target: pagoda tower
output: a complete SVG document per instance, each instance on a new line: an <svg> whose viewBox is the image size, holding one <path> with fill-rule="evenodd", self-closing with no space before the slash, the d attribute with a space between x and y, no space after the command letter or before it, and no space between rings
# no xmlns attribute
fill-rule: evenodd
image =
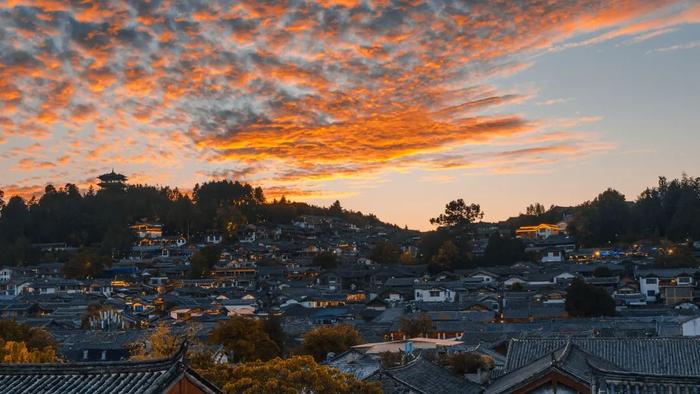
<svg viewBox="0 0 700 394"><path fill-rule="evenodd" d="M103 174L97 177L100 181L99 185L101 189L120 190L125 190L126 186L127 177L121 174L115 173L114 169L109 173Z"/></svg>

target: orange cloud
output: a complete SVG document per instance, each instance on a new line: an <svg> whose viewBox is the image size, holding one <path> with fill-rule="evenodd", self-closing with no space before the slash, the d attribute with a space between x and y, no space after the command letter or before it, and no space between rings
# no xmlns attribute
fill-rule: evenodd
<svg viewBox="0 0 700 394"><path fill-rule="evenodd" d="M76 176L84 179L90 172L116 162L140 173L157 166L160 173L197 162L194 172L210 177L247 177L283 191L293 187L299 197L321 196L328 181L422 168L431 170L484 169L492 171L535 170L558 159L570 160L610 148L593 134L572 130L600 118L529 119L508 109L535 96L530 92L502 91L489 84L492 79L517 73L530 66L538 53L578 45L587 45L618 37L644 40L687 23L700 23L700 6L677 0L636 0L555 2L499 1L478 2L465 7L456 2L445 2L438 7L416 2L337 0L287 2L244 0L230 6L185 0L176 8L171 2L116 3L37 0L29 2L6 2L0 6L0 23L4 29L0 44L0 127L4 153L26 140L42 140L42 148L36 152L3 156L17 179L27 181L24 173L41 169L57 175L56 165L74 164ZM562 100L547 100L540 105L556 104Z"/></svg>

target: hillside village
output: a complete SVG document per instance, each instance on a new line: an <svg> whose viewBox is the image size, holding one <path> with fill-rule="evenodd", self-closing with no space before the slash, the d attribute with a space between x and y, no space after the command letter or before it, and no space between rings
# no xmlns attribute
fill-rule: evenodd
<svg viewBox="0 0 700 394"><path fill-rule="evenodd" d="M581 393L605 386L610 394L630 385L657 390L664 387L699 387L700 373L690 360L700 360L699 264L681 267L659 266L657 261L681 250L682 245L648 242L618 246L583 247L568 231L571 214L562 207L558 222L512 227L507 223L475 223L472 240L474 261L485 254L492 237L511 237L522 243L527 259L507 264L440 270L421 261L421 233L378 222L361 226L332 215L300 215L287 224L262 223L240 226L233 241L217 230L196 234L165 235L162 222L136 221L129 228L134 240L127 254L116 257L96 277L76 279L66 275L65 262L46 262L34 265L4 266L0 269L0 318L47 330L55 340L58 354L67 362L125 362L132 356L134 344L147 343L156 326L167 326L180 334L196 326L196 335L204 344L218 325L234 317L278 320L288 349L301 345L305 334L317 327L349 325L360 334L362 342L343 351L323 354L318 361L364 381L379 383L384 393L522 392L559 384ZM590 292L583 297L604 294L612 305L608 311L577 310L572 299L574 286ZM81 253L75 246L59 242L32 245L46 253ZM213 264L196 277L192 274L201 255L214 253ZM376 261L390 244L399 258L391 264ZM459 369L444 360L467 354L473 363ZM691 260L700 257L700 241L687 245ZM209 345L222 363L229 356L221 345ZM642 383L637 377L654 372L662 375ZM663 358L664 370L656 368Z"/></svg>

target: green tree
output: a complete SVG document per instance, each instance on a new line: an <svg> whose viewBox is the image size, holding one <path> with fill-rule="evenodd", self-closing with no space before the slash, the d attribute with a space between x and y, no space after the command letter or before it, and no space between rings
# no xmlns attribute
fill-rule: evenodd
<svg viewBox="0 0 700 394"><path fill-rule="evenodd" d="M439 249L436 255L434 255L429 264L428 268L430 272L434 273L452 270L457 267L460 260L460 253L458 248L452 241L448 240L443 243Z"/></svg>
<svg viewBox="0 0 700 394"><path fill-rule="evenodd" d="M328 210L330 215L338 217L343 215L344 211L339 200L336 200L329 208Z"/></svg>
<svg viewBox="0 0 700 394"><path fill-rule="evenodd" d="M435 326L432 320L428 314L422 313L417 317L412 319L410 318L401 318L400 323L400 330L410 338L423 337L427 337L435 331Z"/></svg>
<svg viewBox="0 0 700 394"><path fill-rule="evenodd" d="M215 265L219 260L221 252L219 247L212 245L207 245L193 255L190 262L191 263L190 278L203 278L208 276Z"/></svg>
<svg viewBox="0 0 700 394"><path fill-rule="evenodd" d="M351 325L342 324L334 326L319 326L305 333L303 337L303 341L296 353L311 355L315 360L320 361L324 360L329 353L339 354L349 349L353 346L363 343L362 336Z"/></svg>
<svg viewBox="0 0 700 394"><path fill-rule="evenodd" d="M230 362L245 362L259 360L265 361L281 355L281 350L274 340L270 336L266 330L263 321L240 316L234 316L227 320L218 324L210 334L209 339L211 343L222 344L227 355Z"/></svg>
<svg viewBox="0 0 700 394"><path fill-rule="evenodd" d="M370 254L370 259L375 262L379 264L394 264L399 263L401 256L401 249L395 244L391 242L387 241L379 241L373 248Z"/></svg>
<svg viewBox="0 0 700 394"><path fill-rule="evenodd" d="M450 202L446 204L444 213L434 218L430 219L430 223L442 227L452 228L460 232L471 233L473 223L483 218L484 214L481 210L480 205L476 204L467 205L462 198Z"/></svg>
<svg viewBox="0 0 700 394"><path fill-rule="evenodd" d="M320 267L325 270L329 269L333 269L337 268L337 259L336 255L332 252L328 251L324 251L315 255L312 260L312 264Z"/></svg>
<svg viewBox="0 0 700 394"><path fill-rule="evenodd" d="M97 277L101 275L103 271L111 266L111 259L108 257L100 255L94 251L87 249L83 249L72 256L62 267L62 272L67 278L80 279L88 279Z"/></svg>
<svg viewBox="0 0 700 394"><path fill-rule="evenodd" d="M609 189L598 195L593 201L585 203L579 210L573 221L569 226L569 232L578 238L583 244L590 245L597 245L618 242L628 233L631 226L631 217L630 204L625 200L625 196L614 189Z"/></svg>
<svg viewBox="0 0 700 394"><path fill-rule="evenodd" d="M570 316L579 317L613 316L615 313L615 302L605 289L585 283L583 279L579 278L575 278L567 289L565 307Z"/></svg>
<svg viewBox="0 0 700 394"><path fill-rule="evenodd" d="M494 265L509 265L521 261L527 260L528 256L525 252L525 248L522 242L518 239L502 236L498 233L496 233L490 237L484 253L483 262L485 266Z"/></svg>
<svg viewBox="0 0 700 394"><path fill-rule="evenodd" d="M667 268L690 268L688 267L696 268L700 263L694 256L691 249L687 245L679 244L666 244L658 250L658 254L655 266Z"/></svg>

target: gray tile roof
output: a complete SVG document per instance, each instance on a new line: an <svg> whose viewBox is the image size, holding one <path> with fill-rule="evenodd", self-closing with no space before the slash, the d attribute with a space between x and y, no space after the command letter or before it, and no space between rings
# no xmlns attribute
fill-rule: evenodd
<svg viewBox="0 0 700 394"><path fill-rule="evenodd" d="M483 389L477 384L454 375L444 368L420 357L404 366L381 370L369 377L368 380L382 382L382 387L385 394L400 393L409 392L413 393L448 394L472 394L481 393Z"/></svg>
<svg viewBox="0 0 700 394"><path fill-rule="evenodd" d="M205 393L219 393L219 390L185 366L183 362L184 348L175 357L168 359L133 362L109 362L62 364L0 364L0 393L29 393L58 394L84 393L97 394L126 393L162 393L173 383L185 377Z"/></svg>
<svg viewBox="0 0 700 394"><path fill-rule="evenodd" d="M570 338L572 343L587 353L608 361L628 371L639 373L661 374L673 376L700 376L700 338L678 337L658 337L654 338ZM566 345L567 338L549 339L512 339L509 344L507 360L504 370L510 372L536 360Z"/></svg>

